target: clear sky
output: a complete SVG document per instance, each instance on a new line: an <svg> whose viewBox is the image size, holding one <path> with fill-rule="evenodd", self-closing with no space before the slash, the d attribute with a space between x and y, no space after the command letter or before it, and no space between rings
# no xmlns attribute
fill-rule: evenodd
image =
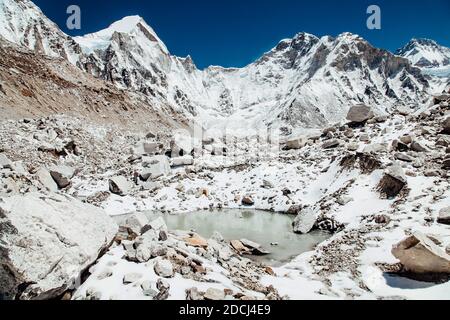
<svg viewBox="0 0 450 320"><path fill-rule="evenodd" d="M424 37L433 39L450 48L450 0L308 0L156 0L33 0L49 18L55 22L69 35L80 35L97 31L128 15L140 15L151 25L173 54L180 56L191 55L198 67L203 68L210 65L219 65L227 67L240 67L248 64L276 45L281 39L293 37L296 33L304 31L320 36L327 35L334 36L347 31L361 35L375 46L393 51L402 46L414 37ZM80 5L82 12L82 29L73 31L66 29L66 7L72 4ZM372 4L380 5L381 10L382 30L370 30L366 28L367 7Z"/></svg>

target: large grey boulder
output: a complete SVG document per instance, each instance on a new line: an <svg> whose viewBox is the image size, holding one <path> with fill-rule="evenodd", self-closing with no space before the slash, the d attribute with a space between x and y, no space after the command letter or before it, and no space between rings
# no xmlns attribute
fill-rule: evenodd
<svg viewBox="0 0 450 320"><path fill-rule="evenodd" d="M68 289L72 287L80 276L112 242L118 230L117 224L101 209L67 196L52 194L30 193L24 196L15 196L3 199L0 204L0 299L47 299L56 298Z"/></svg>
<svg viewBox="0 0 450 320"><path fill-rule="evenodd" d="M152 155L157 154L160 150L159 144L155 142L144 141L140 141L142 142L137 143L132 150L132 154L140 156L148 155Z"/></svg>
<svg viewBox="0 0 450 320"><path fill-rule="evenodd" d="M176 167L193 165L194 163L194 158L191 156L186 156L182 157L172 158L170 162L171 163L171 167Z"/></svg>
<svg viewBox="0 0 450 320"><path fill-rule="evenodd" d="M111 178L109 181L109 189L111 193L123 196L127 195L131 190L132 188L132 184L129 180L122 176L118 176Z"/></svg>
<svg viewBox="0 0 450 320"><path fill-rule="evenodd" d="M407 178L402 167L398 164L394 164L387 169L384 176L379 183L377 189L383 194L390 198L396 197L403 190L407 184Z"/></svg>
<svg viewBox="0 0 450 320"><path fill-rule="evenodd" d="M430 238L419 232L415 232L413 235L405 239L393 247L392 253L402 264L407 271L420 274L429 273L450 273L450 256L434 243Z"/></svg>
<svg viewBox="0 0 450 320"><path fill-rule="evenodd" d="M317 219L316 214L312 209L308 208L303 208L300 212L295 219L293 223L293 231L296 233L302 234L306 234L310 232L313 228L315 224Z"/></svg>
<svg viewBox="0 0 450 320"><path fill-rule="evenodd" d="M307 139L306 137L296 137L298 138L293 138L286 141L285 145L285 149L288 150L297 150L302 148L306 145L308 140Z"/></svg>
<svg viewBox="0 0 450 320"><path fill-rule="evenodd" d="M53 192L57 192L58 190L58 186L55 181L52 177L49 171L44 168L40 168L36 173L37 180L38 180L43 187L49 191Z"/></svg>
<svg viewBox="0 0 450 320"><path fill-rule="evenodd" d="M49 169L50 173L52 177L55 181L59 188L61 189L65 188L69 186L73 177L75 173L75 170L71 167L63 165L59 166L54 166Z"/></svg>
<svg viewBox="0 0 450 320"><path fill-rule="evenodd" d="M171 170L169 159L165 156L156 156L152 157L148 157L143 159L143 166L145 167L142 171L140 175L142 180L146 181L150 179L154 180L160 177L170 174Z"/></svg>
<svg viewBox="0 0 450 320"><path fill-rule="evenodd" d="M158 259L155 264L154 266L154 270L157 275L164 278L170 278L174 276L174 271L172 263L168 260L164 259Z"/></svg>
<svg viewBox="0 0 450 320"><path fill-rule="evenodd" d="M363 123L370 119L374 117L374 114L371 107L362 104L360 105L356 105L350 108L350 109L347 115L347 120L354 123Z"/></svg>

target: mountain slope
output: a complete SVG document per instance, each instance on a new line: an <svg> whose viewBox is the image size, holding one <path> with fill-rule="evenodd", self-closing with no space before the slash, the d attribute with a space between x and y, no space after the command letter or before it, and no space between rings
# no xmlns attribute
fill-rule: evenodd
<svg viewBox="0 0 450 320"><path fill-rule="evenodd" d="M350 106L356 103L364 103L372 105L378 113L391 112L397 105L415 105L425 103L430 86L428 80L406 59L375 48L359 36L345 33L333 38L328 36L320 38L310 34L300 33L291 39L285 39L255 62L243 68L210 67L200 71L190 57L182 58L173 56L152 28L139 16L126 17L101 31L72 39L61 31L29 0L0 0L0 13L3 17L0 34L9 41L47 55L64 58L95 77L112 83L120 89L143 93L153 106L167 106L184 118L194 118L208 128L225 127L231 129L268 127L281 128L288 133L297 128L325 126L329 123L343 120Z"/></svg>

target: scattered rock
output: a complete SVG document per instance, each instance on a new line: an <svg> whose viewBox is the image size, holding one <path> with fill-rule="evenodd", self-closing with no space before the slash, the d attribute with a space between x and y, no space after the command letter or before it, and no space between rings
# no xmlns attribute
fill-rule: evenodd
<svg viewBox="0 0 450 320"><path fill-rule="evenodd" d="M132 188L132 183L126 178L122 176L118 176L111 178L109 181L109 189L111 193L123 196L128 195Z"/></svg>
<svg viewBox="0 0 450 320"><path fill-rule="evenodd" d="M12 169L12 165L13 165L12 161L9 160L4 154L0 154L0 169Z"/></svg>
<svg viewBox="0 0 450 320"><path fill-rule="evenodd" d="M174 271L172 263L168 260L164 259L158 259L155 264L154 269L155 273L159 276L163 277L164 278L170 278L174 276Z"/></svg>
<svg viewBox="0 0 450 320"><path fill-rule="evenodd" d="M252 206L254 205L254 201L252 197L248 195L242 198L242 204L246 206Z"/></svg>
<svg viewBox="0 0 450 320"><path fill-rule="evenodd" d="M383 194L390 198L396 197L403 189L407 183L407 179L401 166L397 165L392 165L394 166L389 167L387 171L382 179L379 184L377 189Z"/></svg>
<svg viewBox="0 0 450 320"><path fill-rule="evenodd" d="M152 157L147 157L143 159L143 166L145 167L141 173L140 176L143 181L146 181L150 179L154 180L166 175L170 174L171 170L169 159L165 156L156 156Z"/></svg>
<svg viewBox="0 0 450 320"><path fill-rule="evenodd" d="M60 189L63 189L67 187L71 184L71 180L75 174L75 170L71 167L62 165L63 166L54 166L49 169L50 173L52 177L55 181Z"/></svg>
<svg viewBox="0 0 450 320"><path fill-rule="evenodd" d="M223 290L221 290L213 288L208 288L204 295L205 300L207 300L220 301L225 299L225 294Z"/></svg>
<svg viewBox="0 0 450 320"><path fill-rule="evenodd" d="M197 234L194 234L193 236L189 238L185 238L184 241L189 245L195 247L201 247L205 248L208 247L208 244L206 240Z"/></svg>
<svg viewBox="0 0 450 320"><path fill-rule="evenodd" d="M36 173L36 176L41 185L51 192L57 192L58 190L58 186L55 181L52 177L49 171L44 168L40 168Z"/></svg>
<svg viewBox="0 0 450 320"><path fill-rule="evenodd" d="M197 301L204 300L204 299L203 295L199 292L197 288L194 287L186 290L186 300Z"/></svg>
<svg viewBox="0 0 450 320"><path fill-rule="evenodd" d="M444 134L450 134L450 117L448 117L443 121L442 125L442 129L444 130L442 130Z"/></svg>
<svg viewBox="0 0 450 320"><path fill-rule="evenodd" d="M123 284L129 284L137 282L142 278L142 274L138 273L129 273L125 275L123 279Z"/></svg>
<svg viewBox="0 0 450 320"><path fill-rule="evenodd" d="M370 119L374 117L373 111L372 111L371 107L364 105L360 104L362 105L356 105L350 108L350 109L347 115L347 120L353 123L363 123Z"/></svg>
<svg viewBox="0 0 450 320"><path fill-rule="evenodd" d="M126 219L125 223L125 227L132 231L134 234L139 235L143 232L142 231L149 221L145 214L141 212L139 212L131 215L131 216Z"/></svg>
<svg viewBox="0 0 450 320"><path fill-rule="evenodd" d="M395 158L401 161L408 162L413 162L414 160L414 158L403 153L396 153L395 156Z"/></svg>
<svg viewBox="0 0 450 320"><path fill-rule="evenodd" d="M419 143L415 141L413 141L410 146L411 150L415 151L416 152L428 152L428 149L427 148L423 146Z"/></svg>
<svg viewBox="0 0 450 320"><path fill-rule="evenodd" d="M322 146L323 149L329 149L338 147L340 145L340 141L336 139L331 139L333 140L326 141Z"/></svg>

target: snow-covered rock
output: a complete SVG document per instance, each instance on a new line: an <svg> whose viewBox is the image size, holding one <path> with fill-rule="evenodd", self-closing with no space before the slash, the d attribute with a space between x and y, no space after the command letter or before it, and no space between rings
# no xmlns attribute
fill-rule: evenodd
<svg viewBox="0 0 450 320"><path fill-rule="evenodd" d="M295 233L306 234L310 232L313 228L315 224L317 219L316 214L312 209L308 208L303 208L300 212L295 219L293 223L293 229Z"/></svg>
<svg viewBox="0 0 450 320"><path fill-rule="evenodd" d="M36 193L30 193L24 196L16 196L5 198L0 203L1 238L0 245L1 249L0 296L7 299L45 299L57 297L74 284L85 269L95 262L101 252L110 245L118 229L115 223L102 209L83 203L68 196L57 195L53 194L47 195Z"/></svg>
<svg viewBox="0 0 450 320"><path fill-rule="evenodd" d="M445 273L450 274L450 256L440 248L429 238L425 235L419 232L415 232L413 235L400 242L400 243L394 246L392 253L402 263L406 270L415 273Z"/></svg>
<svg viewBox="0 0 450 320"><path fill-rule="evenodd" d="M170 173L171 171L169 160L166 156L156 156L152 157L147 157L143 159L143 164L144 168L140 175L142 180L146 181L150 179L156 179L160 177L164 176Z"/></svg>
<svg viewBox="0 0 450 320"><path fill-rule="evenodd" d="M55 181L59 188L63 189L70 185L72 179L75 173L75 170L71 167L63 165L59 166L52 166L49 171L52 177Z"/></svg>
<svg viewBox="0 0 450 320"><path fill-rule="evenodd" d="M118 195L123 196L127 195L130 191L132 187L132 184L126 177L122 176L115 176L117 177L112 177L109 181L109 190L113 193Z"/></svg>
<svg viewBox="0 0 450 320"><path fill-rule="evenodd" d="M351 122L358 123L362 123L374 117L374 115L371 107L370 106L362 105L356 105L352 107L351 107L347 115L347 119Z"/></svg>

